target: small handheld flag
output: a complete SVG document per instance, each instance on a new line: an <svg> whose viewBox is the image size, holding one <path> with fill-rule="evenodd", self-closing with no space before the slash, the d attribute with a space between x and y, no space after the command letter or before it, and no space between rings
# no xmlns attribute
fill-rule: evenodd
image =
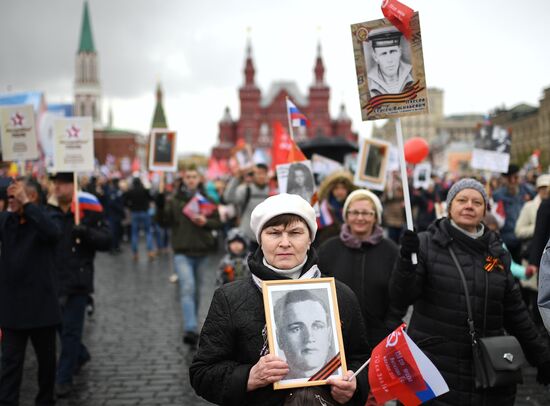
<svg viewBox="0 0 550 406"><path fill-rule="evenodd" d="M287 112L291 126L292 127L304 127L309 126L309 122L305 115L298 109L294 103L287 98L286 100L287 108Z"/></svg>
<svg viewBox="0 0 550 406"><path fill-rule="evenodd" d="M80 209L80 218L84 218L84 211L103 212L103 208L96 196L88 192L78 191L78 202ZM75 213L75 203L74 200L71 206L71 211Z"/></svg>

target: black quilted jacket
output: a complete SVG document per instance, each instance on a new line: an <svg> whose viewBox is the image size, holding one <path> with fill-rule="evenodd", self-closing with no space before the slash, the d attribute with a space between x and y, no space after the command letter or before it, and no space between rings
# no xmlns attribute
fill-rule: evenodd
<svg viewBox="0 0 550 406"><path fill-rule="evenodd" d="M471 239L451 226L446 218L435 221L426 232L419 233L420 243L419 265L413 270L409 260L400 259L393 274L390 289L390 297L395 306L414 304L414 312L407 332L432 361L442 374L451 391L437 399L433 404L438 405L514 405L516 386L505 387L491 390L476 390L474 386L471 346L467 323L467 312L464 289L458 272L448 251L448 245L452 246L463 269L468 286L476 330L482 336L502 335L505 330L519 340L527 358L534 366L550 360L550 352L538 333L523 303L518 286L509 270L510 255L502 246L502 241L495 232L487 231L477 240ZM484 267L488 255L498 258L504 268L486 272ZM486 286L488 292L486 314L484 318Z"/></svg>
<svg viewBox="0 0 550 406"><path fill-rule="evenodd" d="M223 405L282 405L289 390L273 390L272 384L248 393L246 389L250 369L258 362L264 341L262 331L265 325L265 320L262 294L250 277L224 285L216 290L200 336L199 347L190 368L190 376L191 384L198 395L213 403ZM336 287L346 359L348 369L355 370L370 357L370 352L358 303L352 291L345 285L337 281ZM259 248L253 257L249 259L249 266L252 272L265 281L283 278L263 265L261 252ZM356 394L348 404L364 406L369 389L366 369L358 378ZM310 249L308 260L304 267L307 271L316 262L316 254Z"/></svg>

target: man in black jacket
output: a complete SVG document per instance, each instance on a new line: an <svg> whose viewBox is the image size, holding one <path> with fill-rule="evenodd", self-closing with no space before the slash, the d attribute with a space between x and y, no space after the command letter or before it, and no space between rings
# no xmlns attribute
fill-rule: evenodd
<svg viewBox="0 0 550 406"><path fill-rule="evenodd" d="M98 200L86 206L81 206L79 223L75 225L75 215L71 208L74 192L73 173L58 173L53 177L54 183L54 195L49 201L51 211L58 215L63 236L56 248L56 262L60 284L59 299L62 306L62 326L60 330L61 350L57 375L57 386L56 391L59 397L68 395L71 390L73 374L84 364L91 359L87 349L81 342L86 308L88 297L93 291L94 259L96 250L109 250L111 242L111 234L103 215L103 210Z"/></svg>
<svg viewBox="0 0 550 406"><path fill-rule="evenodd" d="M44 207L39 204L40 188L39 184L31 180L22 180L11 184L7 190L9 198L8 212L0 212L0 241L2 248L0 259L0 325L3 335L1 342L2 354L0 384L0 404L18 405L27 340L31 340L38 362L38 381L39 391L35 399L36 405L55 405L54 390L56 363L56 328L61 318L56 289L56 278L54 260L56 242L61 238L61 230Z"/></svg>

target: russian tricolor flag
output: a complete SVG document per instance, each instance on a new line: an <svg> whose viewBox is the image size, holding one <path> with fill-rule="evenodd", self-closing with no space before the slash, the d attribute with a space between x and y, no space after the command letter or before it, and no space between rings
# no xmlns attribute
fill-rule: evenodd
<svg viewBox="0 0 550 406"><path fill-rule="evenodd" d="M333 224L334 222L333 217L328 206L328 204L327 200L324 200L320 205L319 215L317 218L317 223L319 228L327 227L328 226Z"/></svg>
<svg viewBox="0 0 550 406"><path fill-rule="evenodd" d="M290 123L291 123L292 127L304 127L309 126L309 122L305 115L299 111L299 110L287 97L286 101L287 105L287 111Z"/></svg>
<svg viewBox="0 0 550 406"><path fill-rule="evenodd" d="M78 200L81 213L84 210L99 212L103 212L103 207L95 195L87 192L79 191L78 194Z"/></svg>
<svg viewBox="0 0 550 406"><path fill-rule="evenodd" d="M372 353L368 372L371 390L378 403L382 404L387 401L397 399L406 406L417 406L449 391L448 386L440 373L434 365L406 333L403 324L376 346Z"/></svg>
<svg viewBox="0 0 550 406"><path fill-rule="evenodd" d="M217 207L216 205L201 194L197 192L195 196L197 200L200 212L202 214L206 216L210 216L216 209Z"/></svg>

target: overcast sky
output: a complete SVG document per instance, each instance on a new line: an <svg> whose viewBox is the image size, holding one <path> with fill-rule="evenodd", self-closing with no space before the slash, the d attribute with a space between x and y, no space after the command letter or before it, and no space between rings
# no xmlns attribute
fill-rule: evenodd
<svg viewBox="0 0 550 406"><path fill-rule="evenodd" d="M336 116L340 103L345 102L355 130L363 134L370 133L371 123L361 121L356 83L350 24L381 18L380 1L288 0L90 0L89 4L94 43L99 55L99 67L103 98L103 115L106 122L109 106L113 109L115 126L147 133L150 128L155 102L155 85L159 79L164 89L164 105L169 126L179 132L178 152L182 153L197 152L208 153L217 140L218 124L225 106L230 106L233 118L238 117L238 87L242 85L247 30L250 26L257 82L264 93L274 80L294 80L304 94L312 82L317 40L321 41L326 71L326 79L331 88L331 113ZM548 43L550 36L550 0L410 0L403 2L420 12L427 85L445 89L445 114L476 112L485 113L497 106L510 107L522 102L538 105L543 89L550 86L550 55ZM0 92L43 91L49 103L73 101L74 63L79 40L84 0L0 0Z"/></svg>

